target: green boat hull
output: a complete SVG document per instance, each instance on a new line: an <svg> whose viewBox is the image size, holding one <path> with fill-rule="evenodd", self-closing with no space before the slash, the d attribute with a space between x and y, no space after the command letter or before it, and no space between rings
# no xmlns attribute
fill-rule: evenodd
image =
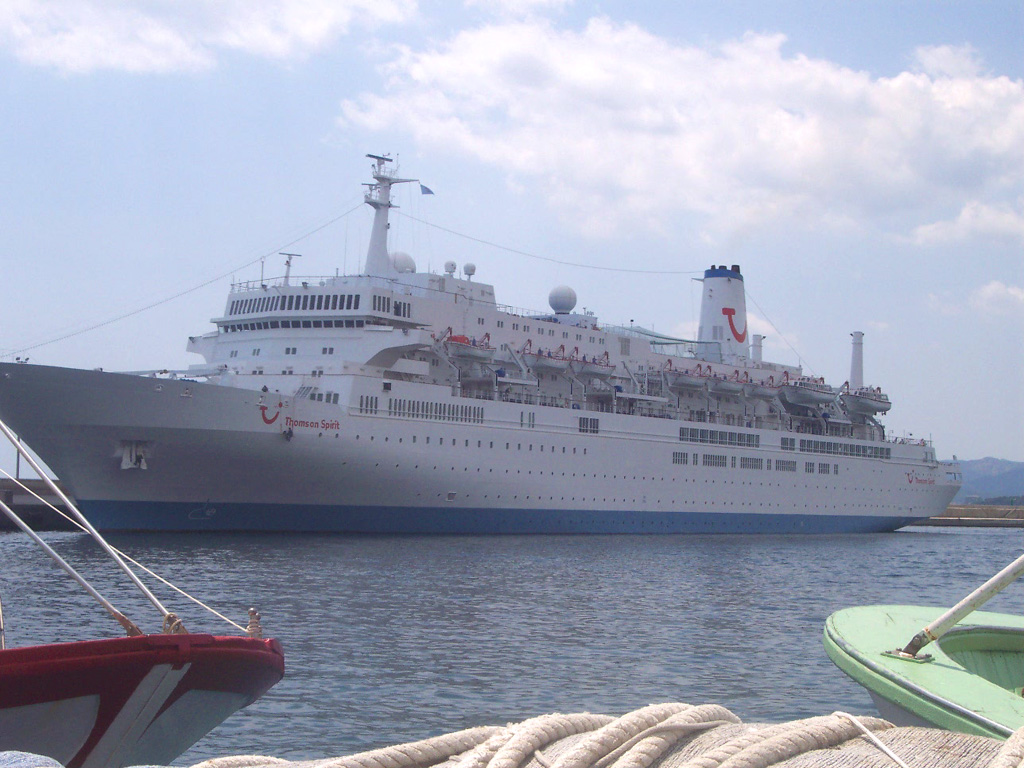
<svg viewBox="0 0 1024 768"><path fill-rule="evenodd" d="M1024 724L1024 698L1020 695L1024 682L1024 617L976 611L938 640L925 647L921 656L930 655L928 662L901 658L886 653L904 647L914 635L943 612L943 608L912 606L864 606L837 611L826 622L823 641L829 657L844 673L871 692L883 716L899 725L931 725L950 730L1004 739Z"/></svg>

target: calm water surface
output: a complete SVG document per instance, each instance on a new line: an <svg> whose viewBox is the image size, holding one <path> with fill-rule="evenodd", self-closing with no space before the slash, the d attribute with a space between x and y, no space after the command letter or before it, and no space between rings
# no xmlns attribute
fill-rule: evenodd
<svg viewBox="0 0 1024 768"><path fill-rule="evenodd" d="M364 537L281 535L113 535L113 544L243 624L250 604L262 610L265 630L285 645L287 676L257 704L237 714L175 762L184 765L224 754L259 753L294 759L339 755L482 724L499 724L553 711L620 713L657 701L720 702L748 721L779 721L835 711L873 712L869 697L828 662L820 638L828 614L850 605L880 603L949 606L1021 553L1024 530L913 529L893 534L807 537L733 536ZM121 635L118 626L28 540L14 533L0 535L0 591L10 646ZM45 538L146 631L159 631L159 618L84 535L46 534ZM220 632L228 626L162 587L154 590L195 631ZM1024 611L1023 584L990 602L990 611Z"/></svg>

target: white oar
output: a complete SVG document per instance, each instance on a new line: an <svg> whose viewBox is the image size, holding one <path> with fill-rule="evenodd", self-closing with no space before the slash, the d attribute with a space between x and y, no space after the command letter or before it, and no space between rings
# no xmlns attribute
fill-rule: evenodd
<svg viewBox="0 0 1024 768"><path fill-rule="evenodd" d="M916 657L917 653L930 642L937 640L967 615L976 610L1024 573L1024 554L1009 565L916 634L906 647L894 653L903 656Z"/></svg>

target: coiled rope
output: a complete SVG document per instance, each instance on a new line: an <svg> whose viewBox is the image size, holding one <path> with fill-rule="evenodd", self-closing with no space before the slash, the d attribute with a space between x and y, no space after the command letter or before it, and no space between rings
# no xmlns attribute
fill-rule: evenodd
<svg viewBox="0 0 1024 768"><path fill-rule="evenodd" d="M586 713L545 715L500 727L479 727L344 757L295 762L264 756L234 756L207 760L191 768L268 768L275 765L293 768L534 768L765 768L789 765L856 768L864 764L864 749L873 750L883 762L872 760L870 764L920 768L945 768L954 764L949 759L955 751L961 758L956 768L1024 768L1024 728L1002 744L992 739L923 728L897 728L891 723L875 717L858 717L842 712L779 724L745 724L724 706L667 703L647 706L619 717ZM906 761L874 735L887 731L899 734L901 751L915 751L916 762Z"/></svg>

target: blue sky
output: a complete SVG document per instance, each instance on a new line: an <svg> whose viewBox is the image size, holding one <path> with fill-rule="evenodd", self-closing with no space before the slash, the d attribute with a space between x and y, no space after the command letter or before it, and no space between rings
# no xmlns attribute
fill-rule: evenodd
<svg viewBox="0 0 1024 768"><path fill-rule="evenodd" d="M199 1L15 0L0 7L0 221L4 299L0 308L0 355L50 364L123 370L186 366L185 339L208 330L233 278L244 279L281 272L280 249L303 253L297 271L314 276L361 269L371 214L362 208L307 237L301 236L357 206L368 171L366 152L395 154L405 174L421 178L437 194L424 198L406 188L392 229L393 247L412 253L422 270L473 260L502 303L545 310L550 287L566 282L606 322L634 322L691 337L700 300L690 276L713 263L742 264L753 331L768 334L764 355L842 383L849 375L850 331L865 331L865 379L888 390L896 405L886 419L892 433L934 437L940 456L1024 458L1024 7L1018 2L570 2L566 0L468 0L464 3L405 0ZM532 259L421 224L416 219L512 249L577 264L638 270L618 273Z"/></svg>

